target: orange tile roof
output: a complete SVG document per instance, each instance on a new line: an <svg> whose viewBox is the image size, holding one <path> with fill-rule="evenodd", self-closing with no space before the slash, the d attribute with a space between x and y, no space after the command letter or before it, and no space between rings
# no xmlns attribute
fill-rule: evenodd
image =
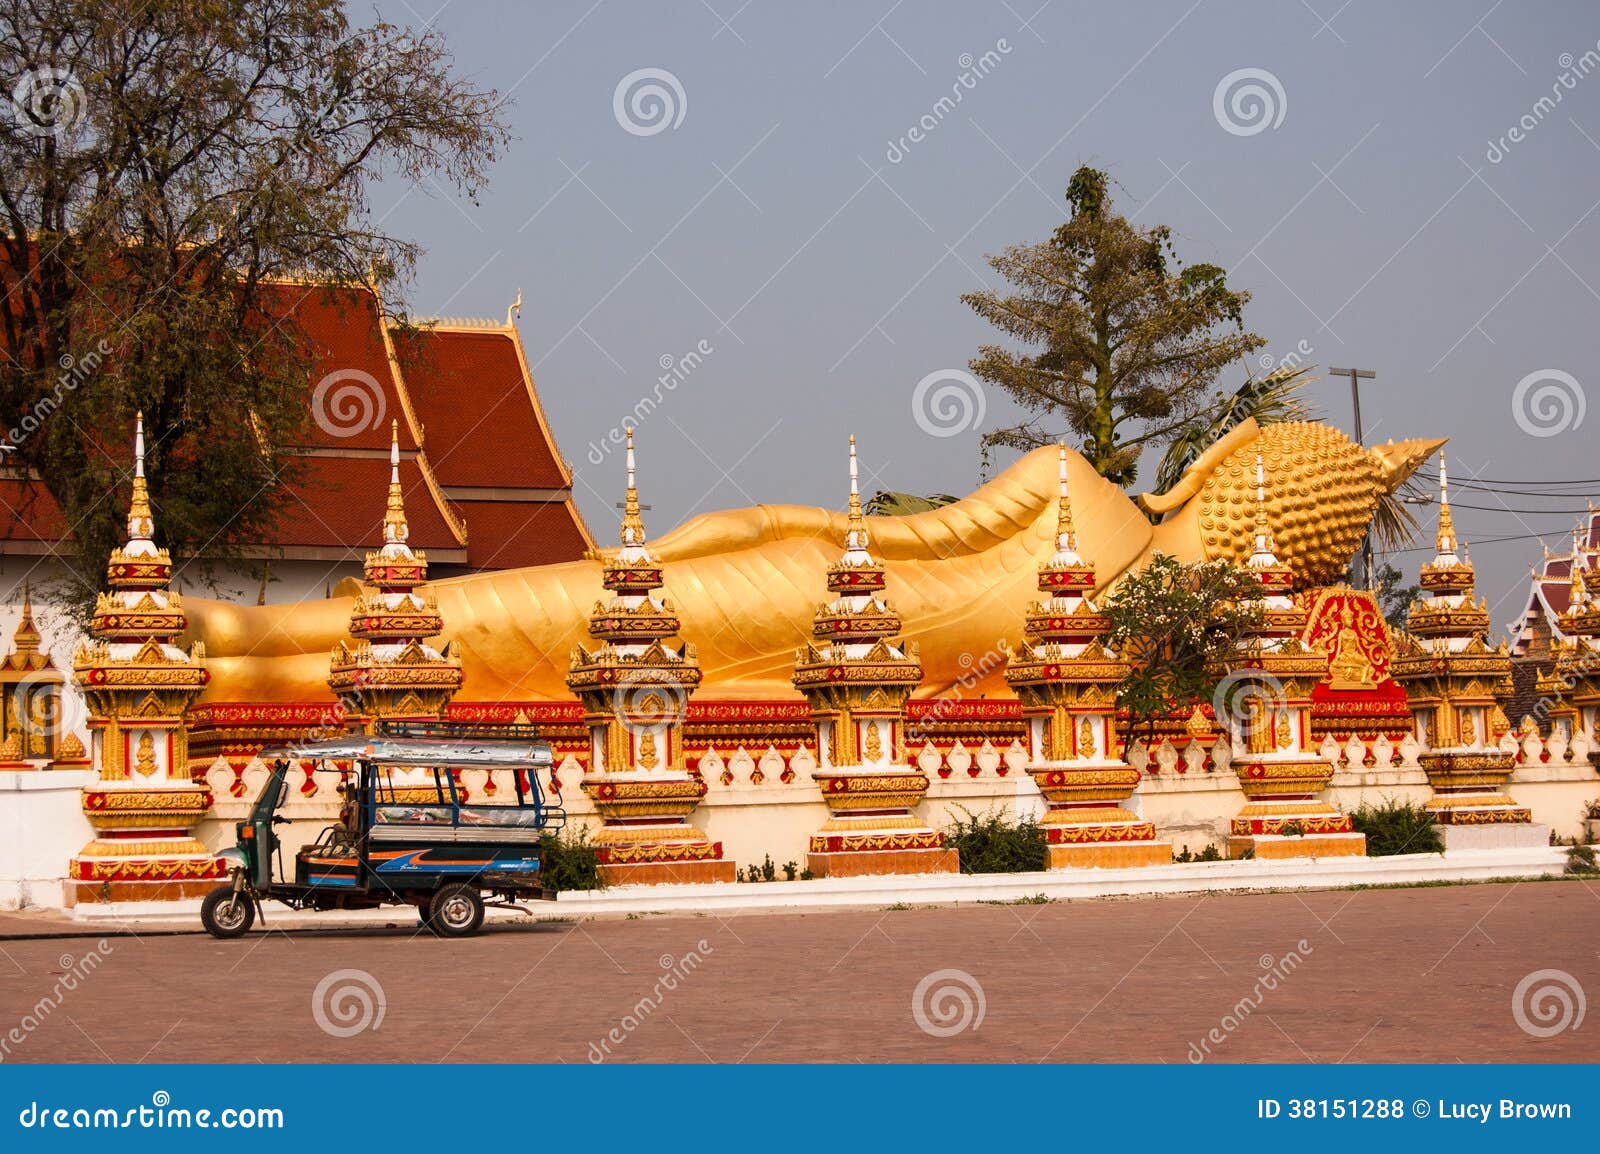
<svg viewBox="0 0 1600 1154"><path fill-rule="evenodd" d="M468 549L468 567L497 569L578 559L594 544L571 498L571 478L540 406L514 327L421 322L413 329L383 319L376 295L364 286L267 285L267 300L294 317L312 354L306 401L313 413L297 481L285 484L269 548L367 548L380 542L391 421L398 421L403 458L401 470L414 546L438 551ZM62 512L41 484L0 479L0 541L55 542L65 530ZM445 489L496 489L495 500L452 502Z"/></svg>

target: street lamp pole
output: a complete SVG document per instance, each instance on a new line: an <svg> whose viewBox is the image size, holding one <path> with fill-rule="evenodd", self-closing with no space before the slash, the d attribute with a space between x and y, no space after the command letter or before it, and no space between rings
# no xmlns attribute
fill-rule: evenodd
<svg viewBox="0 0 1600 1154"><path fill-rule="evenodd" d="M1355 438L1358 445L1364 446L1364 436L1361 415L1359 384L1361 379L1375 379L1375 371L1357 368L1330 367L1329 371L1332 376L1347 376L1350 380L1353 405ZM1362 584L1370 588L1373 581L1373 562L1370 527L1363 539L1361 550L1362 564Z"/></svg>

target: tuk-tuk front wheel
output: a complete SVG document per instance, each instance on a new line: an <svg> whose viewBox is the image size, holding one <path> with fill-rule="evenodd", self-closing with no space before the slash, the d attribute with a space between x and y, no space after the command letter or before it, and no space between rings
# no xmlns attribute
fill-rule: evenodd
<svg viewBox="0 0 1600 1154"><path fill-rule="evenodd" d="M215 937L221 939L234 939L242 936L250 930L255 919L255 904L248 895L237 890L229 883L214 888L204 899L201 911L201 917L204 928Z"/></svg>
<svg viewBox="0 0 1600 1154"><path fill-rule="evenodd" d="M434 894L429 905L429 923L434 932L443 937L463 937L475 933L481 926L485 913L482 897L474 887L460 883L451 883L444 886Z"/></svg>

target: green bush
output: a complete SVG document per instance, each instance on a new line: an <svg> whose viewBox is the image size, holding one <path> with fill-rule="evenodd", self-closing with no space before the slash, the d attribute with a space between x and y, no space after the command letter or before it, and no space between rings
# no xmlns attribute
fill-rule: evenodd
<svg viewBox="0 0 1600 1154"><path fill-rule="evenodd" d="M600 873L598 856L595 847L589 843L587 830L580 828L576 832L568 831L564 837L546 833L539 842L541 884L544 889L557 892L572 890L594 890L603 888L606 884Z"/></svg>
<svg viewBox="0 0 1600 1154"><path fill-rule="evenodd" d="M965 818L956 820L946 831L946 844L958 851L960 870L964 873L1011 873L1044 871L1048 866L1048 851L1045 832L1032 817L1015 824L997 813L977 816L963 810Z"/></svg>
<svg viewBox="0 0 1600 1154"><path fill-rule="evenodd" d="M1444 848L1440 831L1424 807L1395 799L1389 799L1379 806L1364 804L1352 814L1355 830L1366 835L1366 853L1370 856L1386 856L1421 853L1442 853Z"/></svg>
<svg viewBox="0 0 1600 1154"><path fill-rule="evenodd" d="M1215 844L1208 843L1198 854L1194 853L1186 846L1179 852L1175 854L1173 860L1178 863L1203 862L1211 862L1224 860L1221 853Z"/></svg>

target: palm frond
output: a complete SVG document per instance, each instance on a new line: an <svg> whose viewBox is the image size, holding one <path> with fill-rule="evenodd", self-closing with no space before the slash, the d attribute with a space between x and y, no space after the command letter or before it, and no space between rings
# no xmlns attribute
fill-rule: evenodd
<svg viewBox="0 0 1600 1154"><path fill-rule="evenodd" d="M1170 489L1197 458L1210 446L1244 421L1252 417L1262 424L1308 419L1315 415L1315 408L1302 394L1310 379L1311 366L1279 367L1262 377L1250 377L1229 397L1221 399L1209 418L1188 428L1172 441L1158 468L1154 491L1160 493Z"/></svg>

